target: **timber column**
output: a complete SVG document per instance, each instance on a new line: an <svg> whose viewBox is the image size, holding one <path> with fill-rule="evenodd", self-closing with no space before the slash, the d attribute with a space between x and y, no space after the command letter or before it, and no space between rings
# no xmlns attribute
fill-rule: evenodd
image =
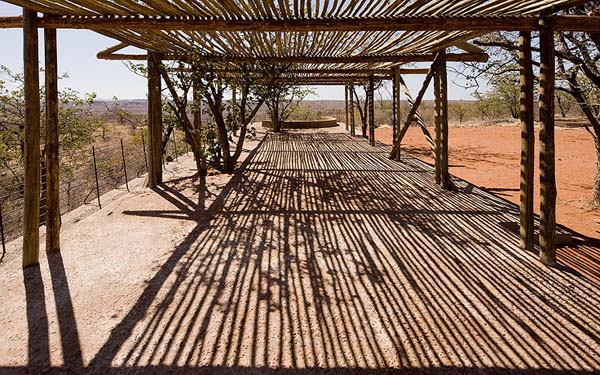
<svg viewBox="0 0 600 375"><path fill-rule="evenodd" d="M541 262L547 265L556 265L556 255L555 236L556 218L555 214L556 206L555 156L554 123L555 58L554 45L554 34L550 19L541 19L540 24L540 86L539 109L540 131L540 227L539 239Z"/></svg>
<svg viewBox="0 0 600 375"><path fill-rule="evenodd" d="M368 91L368 115L369 137L369 141L370 145L375 146L375 130L374 107L374 76L370 74L369 78Z"/></svg>
<svg viewBox="0 0 600 375"><path fill-rule="evenodd" d="M350 134L353 138L356 134L355 129L355 114L354 109L355 105L354 98L354 87L353 83L350 83L349 87L350 105L349 111L350 123Z"/></svg>
<svg viewBox="0 0 600 375"><path fill-rule="evenodd" d="M534 145L535 141L534 124L534 85L532 61L531 36L531 32L521 32L519 40L520 86L520 106L521 140L520 183L520 247L524 250L533 251L534 247L534 214L533 210L534 176Z"/></svg>
<svg viewBox="0 0 600 375"><path fill-rule="evenodd" d="M349 129L349 85L347 84L345 84L345 126L347 132Z"/></svg>
<svg viewBox="0 0 600 375"><path fill-rule="evenodd" d="M58 118L58 89L57 54L56 29L50 28L44 29L45 56L45 79L46 101L46 135L45 133L46 153L45 157L47 165L46 172L47 173L46 184L46 252L60 251L60 231L61 223L60 204L59 181L59 141Z"/></svg>
<svg viewBox="0 0 600 375"><path fill-rule="evenodd" d="M40 179L40 111L38 47L37 13L24 8L23 15L23 36L24 76L25 120L24 138L25 142L24 153L24 167L25 171L24 186L23 233L23 267L27 267L38 263L39 257L39 225L41 184Z"/></svg>
<svg viewBox="0 0 600 375"><path fill-rule="evenodd" d="M162 116L161 82L159 66L160 62L160 55L155 52L148 51L148 145L149 164L148 179L148 187L153 188L162 183L162 135L163 131Z"/></svg>
<svg viewBox="0 0 600 375"><path fill-rule="evenodd" d="M446 52L443 50L439 52L439 62L435 68L434 84L435 100L435 125L436 129L435 134L435 154L436 158L435 163L435 182L441 185L443 188L448 190L452 188L452 184L449 173L448 152L448 137L449 133L448 120L448 106L447 83Z"/></svg>

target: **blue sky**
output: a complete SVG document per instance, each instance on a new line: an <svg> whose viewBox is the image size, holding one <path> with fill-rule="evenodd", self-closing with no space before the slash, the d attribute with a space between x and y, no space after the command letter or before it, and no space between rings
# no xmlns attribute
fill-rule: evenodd
<svg viewBox="0 0 600 375"><path fill-rule="evenodd" d="M59 30L57 35L59 66L59 73L68 73L69 79L61 81L61 85L72 88L82 93L95 92L99 98L111 99L114 95L121 99L138 99L146 97L146 80L130 72L123 62L99 60L95 57L99 51L116 44L114 40L90 31L80 30ZM15 71L21 71L23 66L22 55L22 31L18 29L0 29L0 44L6 52L0 55L0 65L4 65ZM317 96L308 99L344 99L344 91L342 86L322 86L316 88ZM455 77L449 75L449 99L454 100L465 100L472 99L471 92L456 85L451 82ZM0 16L13 16L21 14L21 8L0 2ZM414 76L408 75L405 79L414 96L419 89L424 76ZM43 32L40 32L40 47L43 47ZM431 88L426 96L426 100L432 98ZM43 62L43 49L40 48L40 59Z"/></svg>

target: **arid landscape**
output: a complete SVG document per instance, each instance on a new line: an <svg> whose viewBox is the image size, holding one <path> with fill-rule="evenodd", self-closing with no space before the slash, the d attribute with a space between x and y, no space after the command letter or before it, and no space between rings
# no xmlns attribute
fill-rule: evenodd
<svg viewBox="0 0 600 375"><path fill-rule="evenodd" d="M449 147L450 170L453 175L459 177L513 203L519 204L520 162L520 126L510 123L500 126L450 126ZM559 126L556 131L557 183L557 222L586 236L600 239L600 210L590 205L596 168L596 160L593 137L582 127L573 128ZM419 128L411 127L407 133L404 144L406 152L430 163L434 160L431 150ZM392 128L382 127L376 130L377 139L387 144L391 144ZM539 213L539 201L536 193L534 208ZM539 172L536 168L536 192L538 188Z"/></svg>

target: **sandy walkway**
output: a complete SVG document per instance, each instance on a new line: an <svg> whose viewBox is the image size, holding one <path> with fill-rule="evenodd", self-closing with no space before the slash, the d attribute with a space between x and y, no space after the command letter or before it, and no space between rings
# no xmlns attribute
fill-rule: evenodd
<svg viewBox="0 0 600 375"><path fill-rule="evenodd" d="M145 190L118 200L105 209L83 220L66 233L63 255L44 260L38 273L33 268L25 273L7 266L0 274L0 284L4 286L0 319L0 372L32 370L23 366L54 366L54 370L82 370L100 373L174 372L237 373L274 373L383 373L400 368L412 368L428 374L504 372L508 370L539 374L538 369L567 374L600 371L600 286L563 268L549 269L538 263L534 255L517 251L518 238L510 228L517 221L516 207L466 183L458 182L458 192L443 192L432 184L431 168L407 156L401 164L388 160L384 149L372 149L364 141L333 134L286 134L266 138L244 168L224 187L216 182L209 184L209 200L199 199L193 179L185 178L171 182L155 192Z"/></svg>

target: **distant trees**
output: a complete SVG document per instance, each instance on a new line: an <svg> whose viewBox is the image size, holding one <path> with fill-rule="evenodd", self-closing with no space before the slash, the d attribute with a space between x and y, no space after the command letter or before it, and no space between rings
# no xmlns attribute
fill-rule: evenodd
<svg viewBox="0 0 600 375"><path fill-rule="evenodd" d="M489 91L483 94L479 93L474 94L478 101L477 107L482 114L487 116L496 118L507 113L514 119L518 119L520 112L520 95L519 76L514 73L507 73L500 75L492 75L488 83Z"/></svg>
<svg viewBox="0 0 600 375"><path fill-rule="evenodd" d="M362 138L367 138L367 112L369 103L368 102L368 97L367 93L368 87L366 84L356 84L352 86L352 95L354 95L354 99L355 107L357 108L361 125Z"/></svg>
<svg viewBox="0 0 600 375"><path fill-rule="evenodd" d="M556 74L559 110L564 114L566 109L566 99L568 98L579 106L590 124L585 127L595 140L597 171L593 195L593 203L600 206L600 54L600 34L592 34L572 32L555 33ZM465 73L467 78L476 83L479 77L484 77L490 80L493 89L497 89L494 82L498 83L507 83L512 82L519 72L518 61L518 34L508 32L498 32L476 39L474 44L488 48L491 58L489 62L485 63L468 64ZM576 7L568 11L571 14L587 15L591 17L597 17L600 23L600 15L592 2L587 5ZM533 34L533 50L536 55L539 51L538 44L538 36ZM539 66L538 61L533 64ZM505 76L507 81L502 82Z"/></svg>
<svg viewBox="0 0 600 375"><path fill-rule="evenodd" d="M0 165L11 172L18 183L22 183L22 177L18 171L22 165L22 160L24 152L24 129L25 125L24 100L24 87L23 74L14 72L5 66L0 66L0 73L2 77L0 81ZM83 95L72 89L66 88L59 91L59 143L62 152L69 154L81 149L92 142L98 129L104 129L105 122L93 112L92 108L96 95L92 93ZM41 107L41 136L43 140L45 132L45 113L44 109L45 91L43 85L40 89ZM42 170L44 169L45 146L41 150ZM69 78L64 74L61 79Z"/></svg>

